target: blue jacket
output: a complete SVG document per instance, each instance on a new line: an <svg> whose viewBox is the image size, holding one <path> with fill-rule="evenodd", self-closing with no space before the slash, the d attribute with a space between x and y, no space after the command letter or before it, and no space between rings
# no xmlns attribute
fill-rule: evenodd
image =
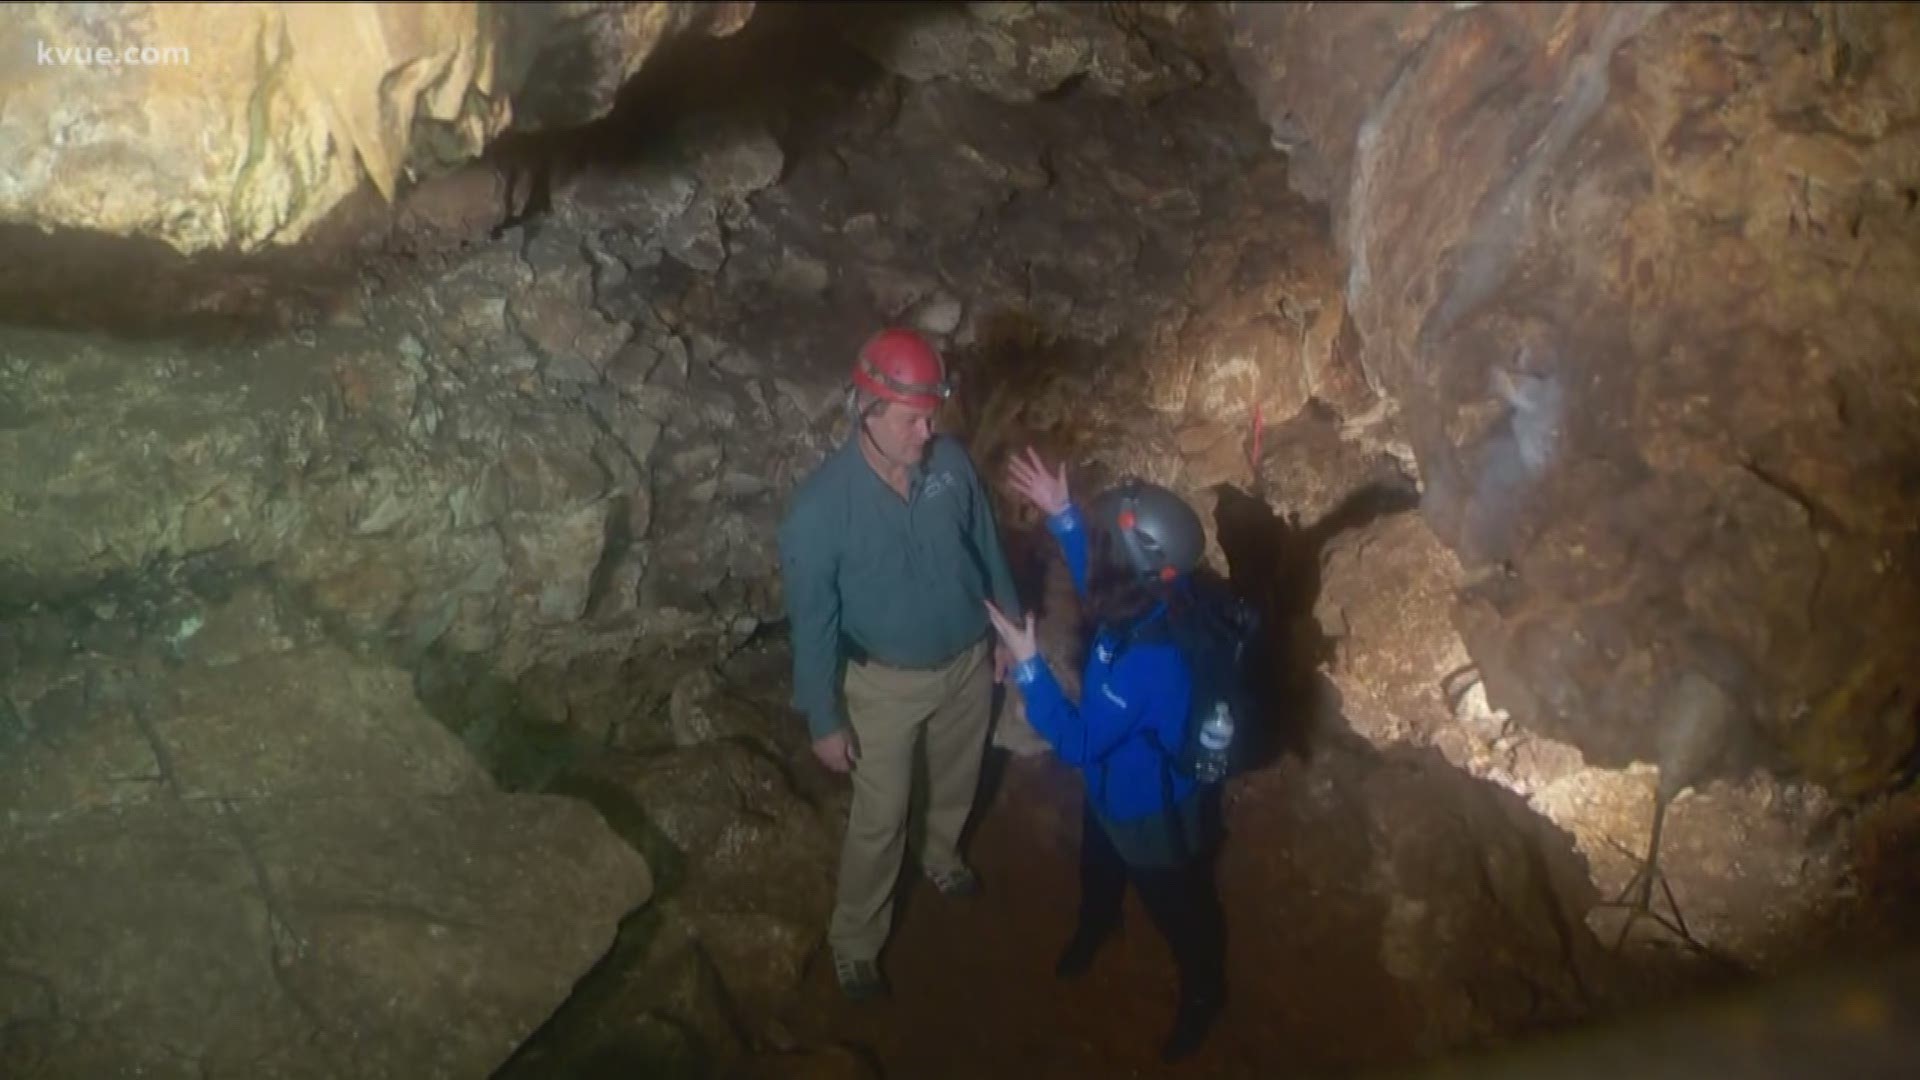
<svg viewBox="0 0 1920 1080"><path fill-rule="evenodd" d="M1155 735L1168 753L1177 753L1183 737L1192 693L1191 669L1181 652L1167 639L1142 640L1117 653L1122 634L1104 625L1096 633L1082 679L1082 700L1078 706L1068 700L1045 661L1038 654L1015 666L1012 674L1025 699L1029 721L1063 761L1082 769L1095 810L1108 821L1129 823L1166 810L1167 760L1148 738ZM1077 506L1050 517L1047 526L1060 543L1079 596L1086 597L1088 543L1084 522ZM1195 781L1171 774L1174 804L1183 803L1196 789ZM1166 616L1163 608L1144 616L1141 627Z"/></svg>

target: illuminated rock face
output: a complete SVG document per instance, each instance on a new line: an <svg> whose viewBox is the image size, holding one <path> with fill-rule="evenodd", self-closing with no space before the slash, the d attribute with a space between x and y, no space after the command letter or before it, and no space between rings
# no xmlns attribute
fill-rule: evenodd
<svg viewBox="0 0 1920 1080"><path fill-rule="evenodd" d="M1909 661L1920 641L1914 539L1920 524L1920 372L1910 349L1920 322L1909 286L1920 266L1913 115L1920 21L1903 9L1440 4L1235 6L1236 65L1280 143L1292 147L1295 182L1329 202L1368 380L1395 402L1424 481L1423 513L1467 571L1454 617L1497 705L1525 727L1576 745L1597 765L1657 762L1675 733L1662 704L1688 670L1715 680L1737 699L1739 718L1708 753L1705 774L1735 778L1760 763L1857 795L1887 782L1913 747L1917 685Z"/></svg>
<svg viewBox="0 0 1920 1080"><path fill-rule="evenodd" d="M616 92L662 41L685 29L729 34L752 5L670 3L521 5L352 3L325 8L290 3L186 4L131 3L80 7L19 4L0 23L0 220L156 239L186 253L297 242L354 190L369 181L389 199L404 182L474 158L501 132L589 122L610 110Z"/></svg>

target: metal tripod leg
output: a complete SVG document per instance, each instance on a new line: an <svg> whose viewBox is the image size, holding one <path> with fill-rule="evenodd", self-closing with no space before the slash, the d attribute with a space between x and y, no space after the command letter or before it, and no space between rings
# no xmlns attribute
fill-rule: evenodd
<svg viewBox="0 0 1920 1080"><path fill-rule="evenodd" d="M1711 960L1737 967L1725 957L1719 955L1692 935L1668 880L1658 864L1665 815L1670 797L1657 793L1653 827L1647 855L1633 877L1615 900L1597 903L1596 908L1627 908L1628 914L1611 948L1617 952L1622 948L1635 923L1643 918L1651 920L1673 935L1689 949ZM1654 909L1653 887L1657 882L1673 917L1669 919Z"/></svg>

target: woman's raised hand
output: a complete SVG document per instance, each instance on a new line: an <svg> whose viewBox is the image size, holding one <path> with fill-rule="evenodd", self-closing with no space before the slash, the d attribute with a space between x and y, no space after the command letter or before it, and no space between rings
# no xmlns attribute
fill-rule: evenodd
<svg viewBox="0 0 1920 1080"><path fill-rule="evenodd" d="M1043 461L1032 447L1027 447L1024 456L1015 454L1009 464L1009 476L1012 487L1049 517L1065 511L1071 503L1064 462L1055 473L1049 474Z"/></svg>

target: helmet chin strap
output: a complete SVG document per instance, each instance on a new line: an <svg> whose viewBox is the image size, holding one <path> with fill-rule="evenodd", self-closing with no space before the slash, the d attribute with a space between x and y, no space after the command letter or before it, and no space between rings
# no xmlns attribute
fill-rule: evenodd
<svg viewBox="0 0 1920 1080"><path fill-rule="evenodd" d="M859 424L862 435L875 452L891 464L900 469L910 471L914 463L899 460L885 450L871 432L870 423L871 412L878 402L859 413Z"/></svg>

